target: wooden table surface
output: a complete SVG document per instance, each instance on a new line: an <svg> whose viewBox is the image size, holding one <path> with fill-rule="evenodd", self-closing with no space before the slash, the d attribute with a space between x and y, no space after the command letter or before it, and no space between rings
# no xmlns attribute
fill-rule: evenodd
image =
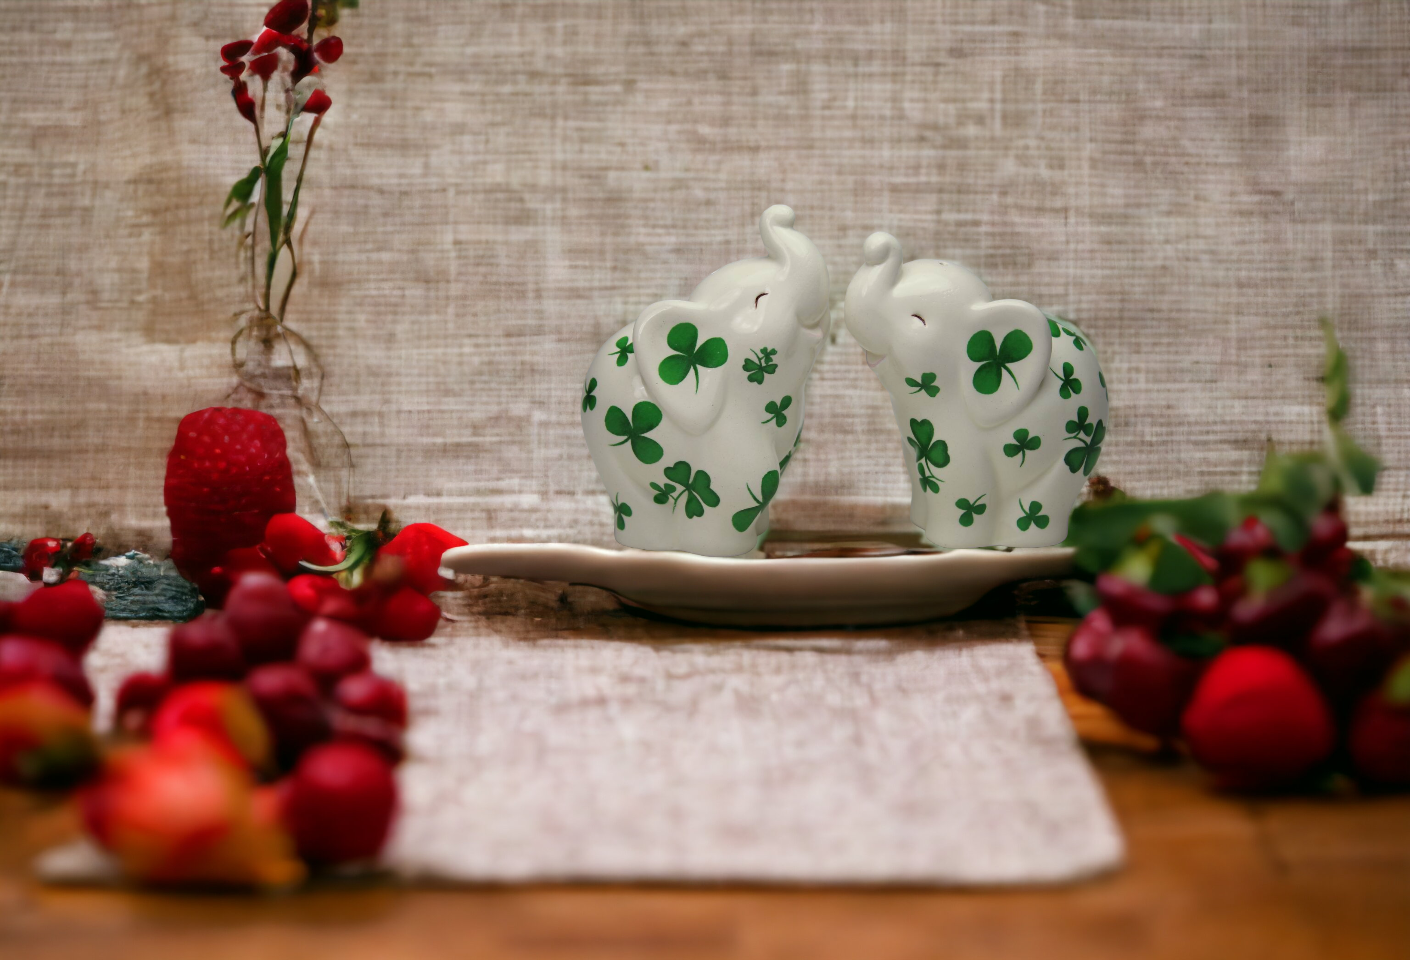
<svg viewBox="0 0 1410 960"><path fill-rule="evenodd" d="M229 957L437 958L678 957L682 958L1045 957L1149 957L1404 958L1410 955L1410 798L1236 798L1212 793L1187 761L1156 756L1095 706L1070 694L1056 656L1066 627L1056 623L1029 623L1040 652L1051 665L1129 841L1129 866L1115 875L1067 888L977 891L560 886L406 889L380 885L324 886L280 898L49 889L30 880L27 866L34 853L71 835L74 819L62 802L0 790L0 957L216 960Z"/></svg>

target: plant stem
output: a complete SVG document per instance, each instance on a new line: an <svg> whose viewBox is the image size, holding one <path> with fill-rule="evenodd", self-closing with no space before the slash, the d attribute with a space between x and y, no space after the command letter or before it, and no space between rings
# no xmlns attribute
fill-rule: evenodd
<svg viewBox="0 0 1410 960"><path fill-rule="evenodd" d="M284 222L281 249L287 246L291 260L291 275L283 293L278 313L278 319L282 323L290 294L298 275L297 260L291 240L291 234L307 163L322 116L316 115L307 136L298 174L288 209L289 213Z"/></svg>

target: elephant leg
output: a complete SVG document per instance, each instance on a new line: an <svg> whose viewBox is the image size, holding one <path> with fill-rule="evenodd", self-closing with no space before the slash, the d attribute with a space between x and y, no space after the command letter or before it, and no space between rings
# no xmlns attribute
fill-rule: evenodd
<svg viewBox="0 0 1410 960"><path fill-rule="evenodd" d="M932 471L941 484L939 493L923 492L927 513L926 538L938 546L951 549L988 546L996 543L995 507L991 505L997 485L996 473L978 443L965 436L952 433L949 446L953 461L947 467Z"/></svg>
<svg viewBox="0 0 1410 960"><path fill-rule="evenodd" d="M1080 473L1074 475L1062 460L1058 460L1034 481L1017 492L1005 494L996 514L998 544L1017 547L1039 547L1059 544L1067 537L1070 514L1081 492L1085 479Z"/></svg>

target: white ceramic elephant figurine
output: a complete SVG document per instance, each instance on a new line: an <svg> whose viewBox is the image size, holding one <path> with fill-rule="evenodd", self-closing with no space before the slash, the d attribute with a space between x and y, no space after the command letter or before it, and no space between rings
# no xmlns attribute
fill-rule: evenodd
<svg viewBox="0 0 1410 960"><path fill-rule="evenodd" d="M807 377L827 338L830 325L828 273L821 254L807 237L793 228L794 211L776 204L762 214L759 231L768 257L741 260L716 270L696 287L688 300L667 300L650 305L634 323L621 329L597 352L584 383L581 418L588 447L613 504L616 539L625 546L733 557L753 550L768 527L768 508L801 434Z"/></svg>
<svg viewBox="0 0 1410 960"><path fill-rule="evenodd" d="M993 300L987 286L972 272L953 262L920 259L903 264L901 245L892 235L878 232L864 243L865 264L852 279L845 300L845 322L888 392L903 436L912 489L911 519L940 547L1048 546L1066 539L1069 516L1102 450L1108 414L1107 388L1094 347L1078 327L1020 300Z"/></svg>

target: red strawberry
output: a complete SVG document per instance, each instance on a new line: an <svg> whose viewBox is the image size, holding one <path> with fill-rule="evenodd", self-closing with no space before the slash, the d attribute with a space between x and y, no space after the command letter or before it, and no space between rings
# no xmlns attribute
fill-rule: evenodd
<svg viewBox="0 0 1410 960"><path fill-rule="evenodd" d="M397 803L397 789L390 765L372 749L357 743L337 742L312 748L303 755L291 778L285 811L299 854L312 862L337 863L365 859L377 855L386 839Z"/></svg>
<svg viewBox="0 0 1410 960"><path fill-rule="evenodd" d="M404 565L404 582L424 594L448 589L454 584L439 574L442 555L450 548L467 545L466 541L433 524L427 523L414 523L405 527L388 543L378 553L401 558Z"/></svg>
<svg viewBox="0 0 1410 960"><path fill-rule="evenodd" d="M374 635L388 641L401 642L415 642L425 640L433 634L440 620L440 610L434 602L411 586L405 586L397 590L374 606L363 624Z"/></svg>
<svg viewBox="0 0 1410 960"><path fill-rule="evenodd" d="M362 672L345 676L338 681L333 694L334 702L344 710L355 714L379 718L398 727L405 727L407 722L407 704L405 691L398 683L367 670Z"/></svg>
<svg viewBox="0 0 1410 960"><path fill-rule="evenodd" d="M1410 656L1404 656L1388 674L1381 686L1367 695L1358 706L1352 721L1348 742L1348 748L1357 772L1368 781L1385 786L1410 786Z"/></svg>
<svg viewBox="0 0 1410 960"><path fill-rule="evenodd" d="M342 621L319 617L309 622L299 637L295 661L307 670L325 691L330 691L342 677L368 669L370 665L369 638L358 628Z"/></svg>
<svg viewBox="0 0 1410 960"><path fill-rule="evenodd" d="M229 550L259 544L270 516L295 510L295 489L284 435L277 421L266 413L247 409L214 407L188 414L181 422L167 464L164 494L173 540L171 556L179 571L205 590L209 586L218 593L220 582L210 582L210 569L221 564Z"/></svg>
<svg viewBox="0 0 1410 960"><path fill-rule="evenodd" d="M246 663L250 665L293 659L298 637L310 617L295 605L285 584L277 577L265 574L250 574L241 578L231 590L226 603L226 618L239 641Z"/></svg>
<svg viewBox="0 0 1410 960"><path fill-rule="evenodd" d="M83 778L93 769L97 756L97 747L90 728L89 712L58 686L43 680L33 680L0 689L0 781L34 787L68 786Z"/></svg>
<svg viewBox="0 0 1410 960"><path fill-rule="evenodd" d="M246 666L239 642L222 611L207 611L196 619L173 628L168 639L168 668L171 678L178 683L201 679L221 679L238 680L246 674Z"/></svg>
<svg viewBox="0 0 1410 960"><path fill-rule="evenodd" d="M331 566L343 558L330 542L330 538L309 521L293 513L272 516L265 529L261 550L284 575L289 576L300 572L300 562L304 561L317 566Z"/></svg>
<svg viewBox="0 0 1410 960"><path fill-rule="evenodd" d="M332 577L316 574L302 574L291 579L287 584L288 592L295 605L309 615L329 617L349 622L357 622L363 617L363 610L358 598Z"/></svg>
<svg viewBox="0 0 1410 960"><path fill-rule="evenodd" d="M103 609L93 597L87 582L73 578L57 585L33 591L11 611L9 629L13 632L54 640L59 643L75 656L82 656L102 629Z"/></svg>
<svg viewBox="0 0 1410 960"><path fill-rule="evenodd" d="M286 769L291 767L309 746L328 740L331 735L330 721L317 684L307 670L293 663L273 663L254 668L246 678L245 685L272 734L280 767Z"/></svg>
<svg viewBox="0 0 1410 960"><path fill-rule="evenodd" d="M1197 685L1182 722L1186 741L1197 762L1217 775L1227 785L1240 788L1275 786L1295 781L1327 757L1334 747L1335 729L1329 708L1313 682L1287 652L1267 646L1247 646L1228 649L1214 659Z"/></svg>
<svg viewBox="0 0 1410 960"><path fill-rule="evenodd" d="M0 636L0 689L33 680L43 680L54 684L69 694L84 708L91 707L94 698L92 690L80 664L66 649L51 641L19 635Z"/></svg>
<svg viewBox="0 0 1410 960"><path fill-rule="evenodd" d="M226 748L233 760L255 769L262 769L268 765L271 745L269 731L249 694L240 685L213 681L198 681L172 690L162 701L151 720L152 739L159 741L174 731L194 728L207 734Z"/></svg>
<svg viewBox="0 0 1410 960"><path fill-rule="evenodd" d="M115 721L118 728L130 734L145 734L149 728L151 717L172 687L170 678L165 675L148 672L138 672L130 675L124 679L116 694Z"/></svg>

